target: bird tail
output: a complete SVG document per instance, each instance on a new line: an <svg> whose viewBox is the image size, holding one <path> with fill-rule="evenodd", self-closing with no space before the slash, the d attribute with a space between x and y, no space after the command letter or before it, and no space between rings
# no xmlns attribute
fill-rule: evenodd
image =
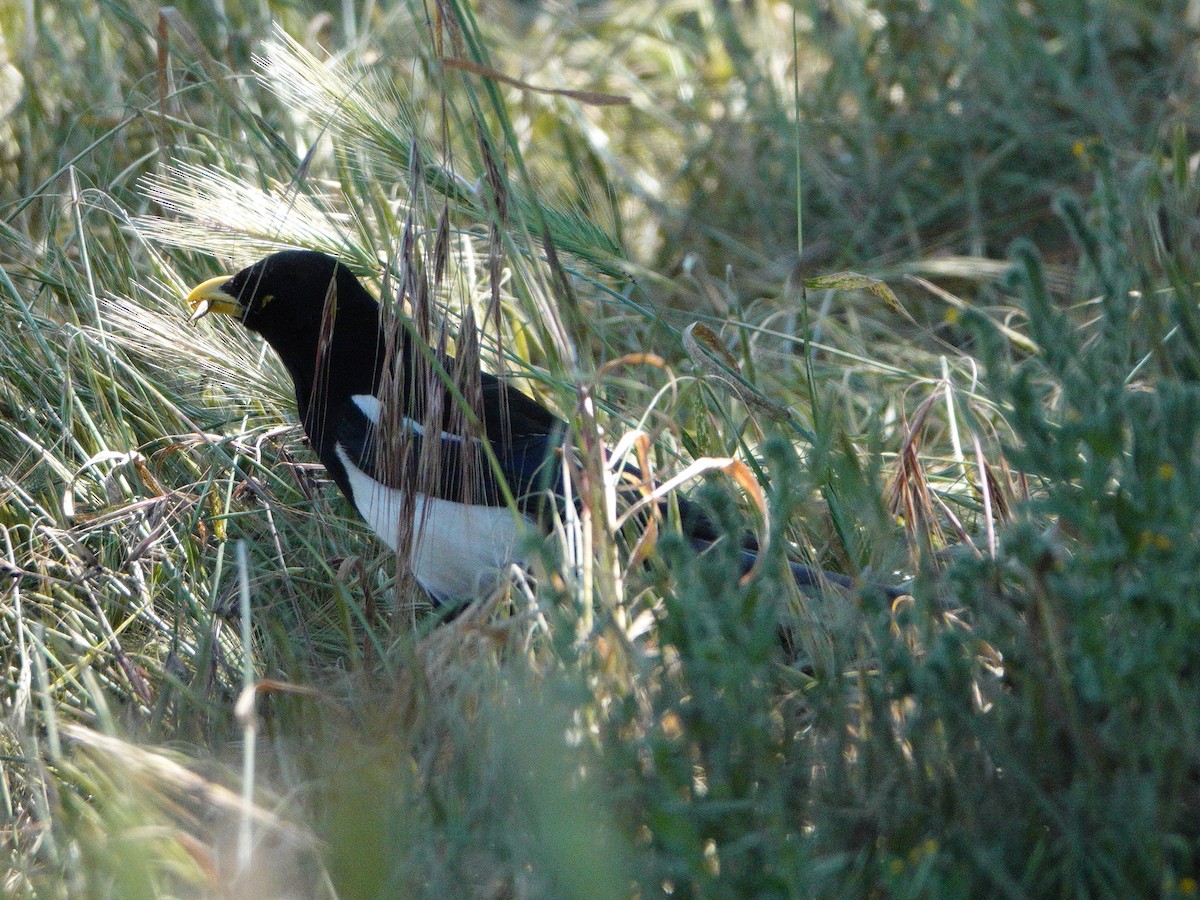
<svg viewBox="0 0 1200 900"><path fill-rule="evenodd" d="M846 589L851 589L855 587L855 580L845 575L812 568L790 561L789 566L797 585L801 587L820 587L824 584L832 583ZM910 589L904 585L881 585L869 584L870 588L881 591L889 601L897 599L910 593ZM752 565L754 554L743 554L752 556Z"/></svg>
<svg viewBox="0 0 1200 900"><path fill-rule="evenodd" d="M865 585L846 575L814 568L789 560L788 565L796 584L801 588L821 589L831 584L846 590ZM883 585L869 584L870 588L882 592L890 602L911 592L906 585ZM740 550L741 574L747 574L759 560L759 551L755 548L744 548ZM691 538L690 545L701 553L713 546L714 541L704 538Z"/></svg>

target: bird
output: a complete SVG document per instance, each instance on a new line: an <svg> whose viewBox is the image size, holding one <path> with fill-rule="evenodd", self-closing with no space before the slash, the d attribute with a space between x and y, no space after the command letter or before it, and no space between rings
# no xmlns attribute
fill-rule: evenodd
<svg viewBox="0 0 1200 900"><path fill-rule="evenodd" d="M286 250L273 253L231 276L220 275L199 283L186 297L193 322L213 312L233 317L273 348L293 382L300 421L312 447L338 488L380 539L394 551L407 555L412 575L436 604L454 606L484 595L501 583L512 566L525 564L526 535L543 530L548 503L562 503L560 468L566 422L503 378L477 370L475 380L457 378L456 358L425 345L405 327L386 328L380 305L347 266L328 254L307 250ZM678 504L684 537L700 551L723 539L719 530L695 503L680 497ZM816 570L791 562L792 573L801 587L854 584L847 576ZM477 421L470 421L450 384L460 379L474 395ZM748 537L739 549L743 573L754 565L759 547ZM885 586L884 593L892 600L905 591Z"/></svg>

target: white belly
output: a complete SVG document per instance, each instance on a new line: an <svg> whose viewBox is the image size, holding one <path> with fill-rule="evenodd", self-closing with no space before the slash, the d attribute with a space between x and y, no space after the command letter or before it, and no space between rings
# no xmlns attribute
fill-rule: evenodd
<svg viewBox="0 0 1200 900"><path fill-rule="evenodd" d="M440 601L476 598L495 587L510 565L519 561L516 556L517 546L526 529L534 525L527 517L516 515L508 508L463 504L418 494L413 505L414 521L408 525L413 536L410 563L414 575L423 588ZM394 550L398 550L399 523L406 507L402 491L380 485L354 464L340 444L335 450L347 472L356 508L373 530Z"/></svg>

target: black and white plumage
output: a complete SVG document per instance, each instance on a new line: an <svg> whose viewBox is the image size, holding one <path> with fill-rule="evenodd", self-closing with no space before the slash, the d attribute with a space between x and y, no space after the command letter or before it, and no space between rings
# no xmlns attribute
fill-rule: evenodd
<svg viewBox="0 0 1200 900"><path fill-rule="evenodd" d="M566 424L519 390L490 374L478 373L473 383L479 424L469 428L445 380L456 362L415 346L407 328L396 328L391 347L378 304L346 267L324 253L286 250L271 255L231 277L221 276L198 285L187 297L197 319L211 311L234 316L273 347L293 380L300 419L315 451L337 485L379 537L395 550L406 550L415 578L437 601L472 599L487 590L510 565L518 562L523 535L537 526L544 505L558 482L558 447ZM680 505L687 537L700 548L719 538L702 513L684 500ZM845 586L849 579L792 564L797 582L809 586L825 580ZM753 548L743 551L745 569L754 562Z"/></svg>

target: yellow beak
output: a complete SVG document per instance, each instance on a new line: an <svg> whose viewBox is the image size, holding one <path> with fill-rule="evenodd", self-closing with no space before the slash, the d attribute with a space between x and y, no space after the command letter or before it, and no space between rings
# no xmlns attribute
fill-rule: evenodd
<svg viewBox="0 0 1200 900"><path fill-rule="evenodd" d="M187 295L186 302L194 311L189 321L194 322L211 312L240 317L244 314L245 308L237 299L220 288L233 276L223 275L209 279L198 285Z"/></svg>

